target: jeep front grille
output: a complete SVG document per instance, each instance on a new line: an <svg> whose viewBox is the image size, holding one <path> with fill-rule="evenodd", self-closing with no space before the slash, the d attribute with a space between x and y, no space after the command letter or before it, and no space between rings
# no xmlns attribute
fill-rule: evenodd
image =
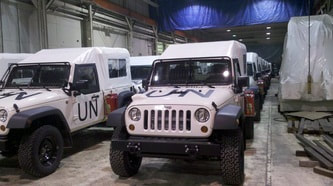
<svg viewBox="0 0 333 186"><path fill-rule="evenodd" d="M181 110L144 110L144 127L142 127L146 130L173 131L191 131L191 111L189 110L185 111Z"/></svg>

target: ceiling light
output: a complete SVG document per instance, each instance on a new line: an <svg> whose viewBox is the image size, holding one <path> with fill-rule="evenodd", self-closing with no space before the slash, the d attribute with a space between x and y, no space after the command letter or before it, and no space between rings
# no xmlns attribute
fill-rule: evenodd
<svg viewBox="0 0 333 186"><path fill-rule="evenodd" d="M266 35L271 35L271 33L269 32L267 32Z"/></svg>
<svg viewBox="0 0 333 186"><path fill-rule="evenodd" d="M239 39L239 41L243 41L243 39Z"/></svg>
<svg viewBox="0 0 333 186"><path fill-rule="evenodd" d="M267 26L266 29L269 30L272 28L269 26Z"/></svg>
<svg viewBox="0 0 333 186"><path fill-rule="evenodd" d="M270 37L265 38L268 40L270 40Z"/></svg>
<svg viewBox="0 0 333 186"><path fill-rule="evenodd" d="M232 31L229 29L225 31L230 32Z"/></svg>
<svg viewBox="0 0 333 186"><path fill-rule="evenodd" d="M232 35L232 37L236 37L236 35Z"/></svg>

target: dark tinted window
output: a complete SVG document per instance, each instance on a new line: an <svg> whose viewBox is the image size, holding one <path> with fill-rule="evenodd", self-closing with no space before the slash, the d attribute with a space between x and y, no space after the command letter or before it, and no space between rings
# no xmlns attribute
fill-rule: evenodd
<svg viewBox="0 0 333 186"><path fill-rule="evenodd" d="M97 73L95 64L90 64L88 65L76 65L75 70L74 81L74 85L75 87L75 83L85 81L88 83L88 87L89 88L80 90L82 94L88 94L96 92L100 91L99 90L99 85Z"/></svg>
<svg viewBox="0 0 333 186"><path fill-rule="evenodd" d="M131 71L132 79L136 80L140 80L147 79L149 77L150 73L152 67L150 66L131 66Z"/></svg>
<svg viewBox="0 0 333 186"><path fill-rule="evenodd" d="M249 76L253 76L253 65L251 64L247 64L247 75Z"/></svg>

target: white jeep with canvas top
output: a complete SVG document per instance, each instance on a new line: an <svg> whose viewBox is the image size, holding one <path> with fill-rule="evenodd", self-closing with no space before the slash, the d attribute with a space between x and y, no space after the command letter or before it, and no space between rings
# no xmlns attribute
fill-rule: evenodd
<svg viewBox="0 0 333 186"><path fill-rule="evenodd" d="M39 177L49 175L57 169L63 154L63 147L72 147L72 133L105 121L110 111L129 103L133 94L132 89L129 60L129 53L126 49L116 48L75 48L71 49L55 49L43 50L16 64L10 66L2 80L2 88L0 92L0 150L2 155L7 156L17 153L20 167L29 174Z"/></svg>
<svg viewBox="0 0 333 186"><path fill-rule="evenodd" d="M197 159L206 158L214 158L220 160L222 179L226 184L241 184L244 179L244 165L245 133L253 131L253 122L246 122L248 118L254 117L254 93L250 90L244 91L248 85L248 78L246 74L246 46L236 41L225 41L223 42L214 42L170 45L159 59L155 61L147 87L147 93L133 95L131 105L113 111L109 116L107 124L116 128L110 146L110 163L113 171L120 176L128 177L136 174L140 166L142 157L161 157Z"/></svg>

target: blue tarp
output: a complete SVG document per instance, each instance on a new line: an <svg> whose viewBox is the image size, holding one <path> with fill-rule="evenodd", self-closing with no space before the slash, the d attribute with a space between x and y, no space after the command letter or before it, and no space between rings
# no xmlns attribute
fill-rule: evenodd
<svg viewBox="0 0 333 186"><path fill-rule="evenodd" d="M308 15L309 10L308 5L308 0L158 0L159 6L157 15L152 15L159 22L159 28L163 31L184 30L231 27L236 26L272 23L279 22L287 22L293 16L301 16Z"/></svg>

